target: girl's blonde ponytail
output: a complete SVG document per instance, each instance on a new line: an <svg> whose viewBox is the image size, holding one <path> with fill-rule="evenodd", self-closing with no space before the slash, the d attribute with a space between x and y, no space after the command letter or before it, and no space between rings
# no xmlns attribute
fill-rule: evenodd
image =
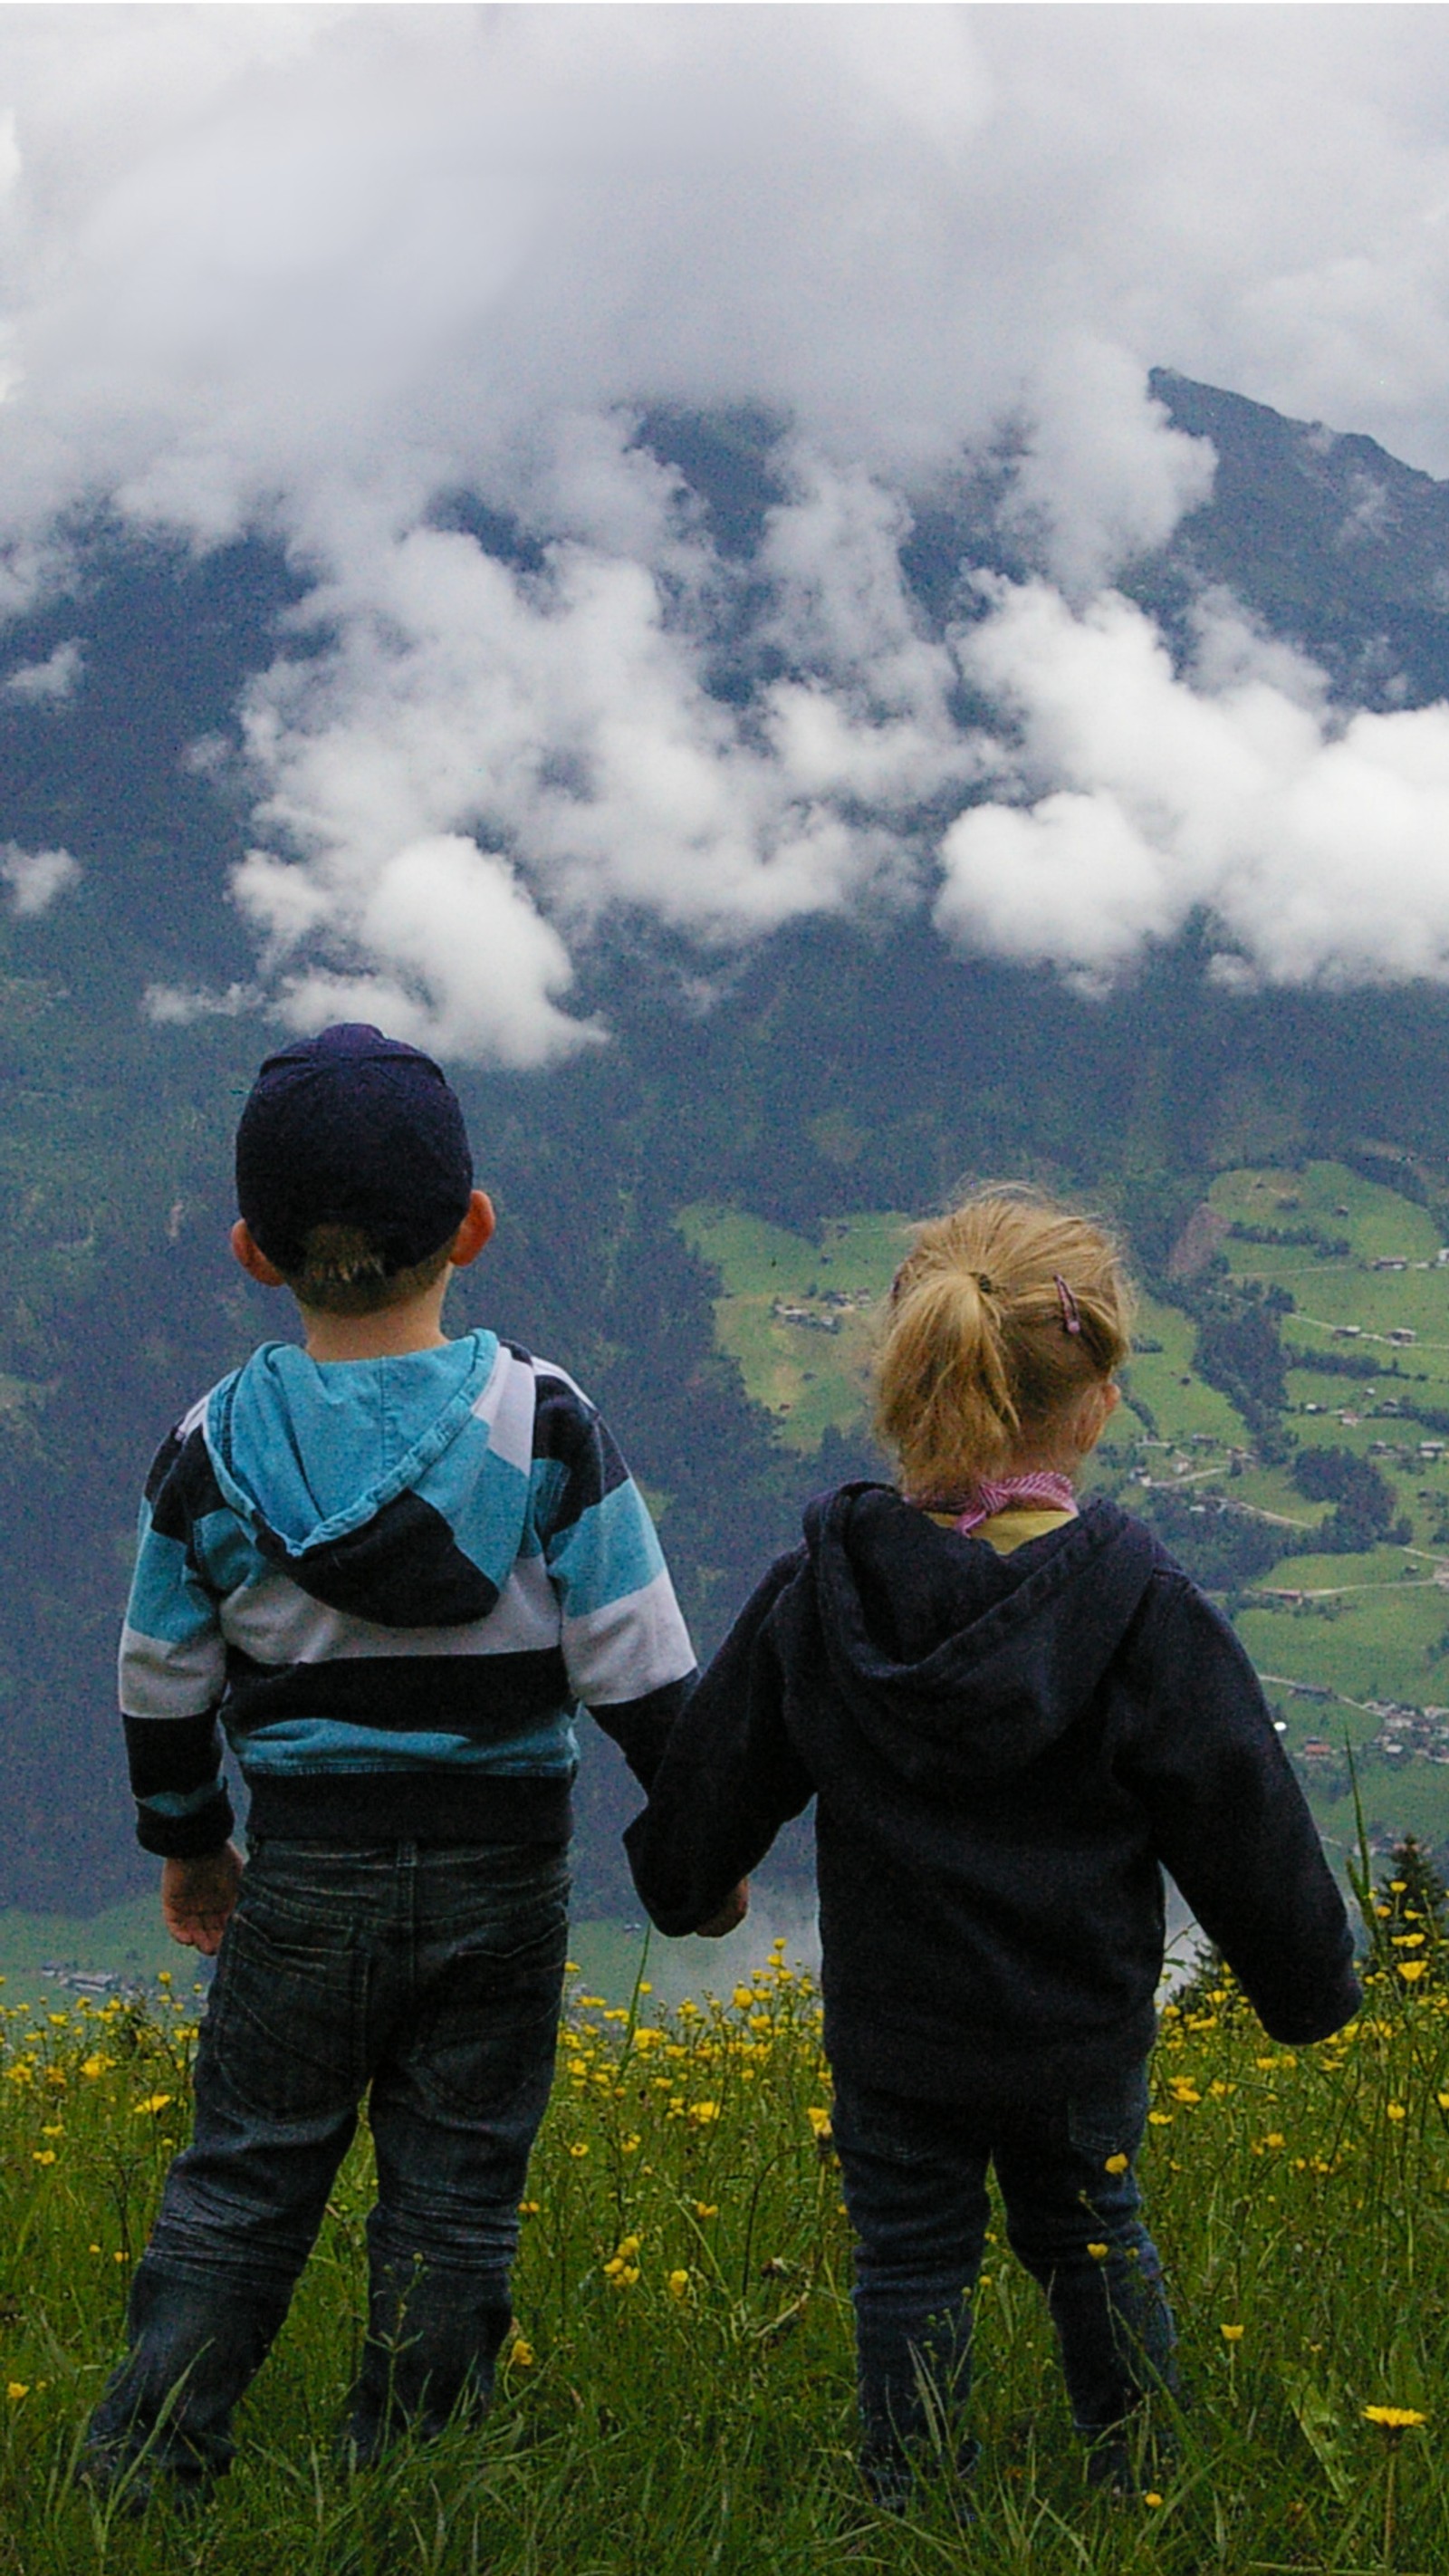
<svg viewBox="0 0 1449 2576"><path fill-rule="evenodd" d="M900 1461L902 1488L916 1501L964 1502L981 1479L999 1472L1014 1449L1041 1436L1092 1382L1108 1378L1129 1353L1133 1296L1117 1246L1103 1227L1025 1188L1007 1185L977 1191L946 1216L920 1225L894 1285L886 1331L876 1364L876 1433Z"/></svg>

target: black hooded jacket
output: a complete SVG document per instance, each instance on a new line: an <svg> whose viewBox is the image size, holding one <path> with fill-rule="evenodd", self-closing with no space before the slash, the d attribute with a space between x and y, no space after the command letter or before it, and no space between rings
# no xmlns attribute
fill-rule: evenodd
<svg viewBox="0 0 1449 2576"><path fill-rule="evenodd" d="M814 1793L827 2052L837 2071L903 2094L945 2101L1068 2090L1084 2075L1140 2059L1152 2043L1164 1938L1163 1865L1228 1959L1274 2038L1303 2044L1340 2028L1359 2004L1346 1912L1247 1657L1228 1624L1142 1525L1105 1500L1008 1555L937 1524L886 1487L854 1483L808 1507L804 1545L776 1562L742 1613L676 1727L644 1812L626 1836L637 1888L657 1926L676 1935L705 1922Z"/></svg>

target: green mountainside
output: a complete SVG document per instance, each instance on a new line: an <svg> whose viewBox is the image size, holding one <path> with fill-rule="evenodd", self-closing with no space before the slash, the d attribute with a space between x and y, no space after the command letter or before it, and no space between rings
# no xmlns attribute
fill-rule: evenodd
<svg viewBox="0 0 1449 2576"><path fill-rule="evenodd" d="M907 1221L972 1176L1023 1175L1101 1203L1125 1228L1148 1293L1130 1399L1103 1470L1224 1597L1269 1683L1330 1835L1345 1832L1343 1734L1352 1736L1371 1819L1449 1839L1434 1710L1449 1698L1439 1566L1449 1547L1449 1275L1449 998L1442 990L1228 993L1203 971L1210 942L1194 932L1095 1000L1037 972L951 956L920 917L800 924L718 971L701 1001L697 959L631 923L603 935L583 964L578 1007L608 1019L613 1043L548 1074L458 1076L500 1235L456 1294L456 1322L487 1321L569 1366L605 1408L652 1499L699 1644L707 1652L820 1485L873 1468L862 1392L870 1332ZM253 960L225 887L247 837L244 783L190 747L226 737L241 682L270 657L296 586L273 552L248 543L195 563L96 533L86 588L11 630L14 657L36 661L83 630L88 678L74 704L43 708L0 693L0 842L71 848L85 873L48 913L0 919L0 1598L0 1905L71 1917L122 1902L152 1877L133 1845L113 1703L113 1654L140 1478L181 1407L284 1318L228 1261L230 1129L269 1030L248 1014L158 1028L139 1009L153 978L245 983ZM1389 656L1401 699L1449 688L1435 588L1446 493L1382 459L1390 504L1365 515L1360 580L1336 587L1328 523L1366 464L1358 449L1176 378L1157 387L1186 426L1210 428L1225 459L1219 494L1132 583L1170 619L1194 580L1231 578L1268 623L1321 649L1345 691ZM767 423L651 421L731 547L748 554L768 502ZM635 1793L589 1729L578 1862L586 1910L631 1914L616 1838ZM947 615L962 564L992 559L972 493L920 523L909 556L925 618Z"/></svg>
<svg viewBox="0 0 1449 2576"><path fill-rule="evenodd" d="M1432 1845L1449 1841L1449 1242L1449 1210L1431 1211L1412 1164L1381 1181L1338 1161L1310 1161L1221 1172L1176 1239L1155 1294L1144 1297L1125 1401L1095 1459L1092 1483L1147 1519L1229 1609L1265 1681L1287 1744L1329 1842L1344 1853L1355 1841L1354 1776L1373 1842L1382 1849L1408 1829ZM715 1336L788 1447L817 1453L823 1436L864 1440L866 1364L873 1313L906 1242L906 1220L885 1214L830 1221L814 1241L734 1210L691 1208L681 1230L719 1273Z"/></svg>

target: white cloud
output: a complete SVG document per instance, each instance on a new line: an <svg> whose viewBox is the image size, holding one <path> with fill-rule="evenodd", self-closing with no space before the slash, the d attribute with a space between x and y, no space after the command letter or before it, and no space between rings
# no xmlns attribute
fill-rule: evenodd
<svg viewBox="0 0 1449 2576"><path fill-rule="evenodd" d="M570 981L566 950L536 905L577 936L609 908L640 909L709 946L760 935L805 912L840 909L871 890L910 890L921 860L911 821L923 798L978 775L981 752L953 723L951 655L924 638L903 586L898 549L906 524L901 505L866 482L799 459L799 497L773 512L762 548L763 644L791 638L806 669L763 686L743 711L707 687L712 621L733 578L672 496L652 540L664 570L589 543L554 541L539 574L517 573L460 533L422 527L372 549L365 598L334 585L319 592L310 614L339 638L331 650L282 659L250 689L242 714L261 827L275 846L254 850L236 879L237 898L264 935L270 970L307 951L331 993L338 952L377 968L433 1017L435 1043L530 1063L586 1037L555 1003ZM486 985L494 911L510 962L504 991ZM478 934L453 938L447 924L466 915ZM480 1007L471 1011L464 989L476 975Z"/></svg>
<svg viewBox="0 0 1449 2576"><path fill-rule="evenodd" d="M57 646L45 660L17 667L0 682L0 694L31 704L54 704L70 699L78 686L83 670L82 648L79 639L71 639Z"/></svg>
<svg viewBox="0 0 1449 2576"><path fill-rule="evenodd" d="M378 961L390 974L341 976L309 966L287 976L282 987L285 1015L295 1027L316 1028L337 1017L382 1017L400 1035L426 1035L447 1053L491 1057L526 1069L598 1038L595 1025L568 1019L552 1002L574 979L564 942L533 906L506 862L459 835L438 835L408 843L365 872L337 872L327 890L328 921L334 942L349 934L360 959ZM297 945L299 920L291 883L297 871L257 853L237 876L237 897L267 934L275 961Z"/></svg>
<svg viewBox="0 0 1449 2576"><path fill-rule="evenodd" d="M1449 469L1449 68L1437 11L241 6L10 11L0 171L0 615L63 579L78 514L102 506L206 546L252 527L278 533L313 586L308 654L278 659L240 711L257 794L257 850L237 879L273 1000L302 1020L359 989L440 1045L525 1064L592 1038L569 1006L571 958L610 909L640 907L706 948L869 898L910 899L943 804L980 781L985 749L959 722L951 660L913 613L899 562L913 507L1006 418L1022 433L1013 508L1068 600L1001 603L976 636L982 681L1023 706L1021 802L968 812L952 830L942 917L954 931L1104 973L1202 888L1269 972L1390 971L1391 933L1366 927L1315 778L1349 798L1354 758L1395 778L1408 736L1329 738L1309 681L1222 664L1228 625L1207 620L1195 681L1176 683L1142 622L1093 599L1124 558L1159 543L1209 485L1211 453L1174 432L1145 389L1154 360L1377 436L1418 464ZM750 572L717 551L679 476L630 443L642 405L760 405L790 426L774 461L788 488ZM1217 744L1235 784L1144 776L1083 691L1126 674L1193 758ZM543 568L514 572L428 523L438 494L465 489L520 521ZM753 678L744 700L715 687L714 640L728 627ZM1401 934L1405 954L1434 955L1427 888ZM1052 668L1025 674L1013 646L1034 617ZM1379 503L1366 479L1344 542L1371 531ZM1048 887L1064 927L1001 887ZM1300 870L1281 920L1270 896L1279 863ZM1111 894L1081 898L1082 850Z"/></svg>
<svg viewBox="0 0 1449 2576"><path fill-rule="evenodd" d="M0 879L8 889L11 912L22 918L34 918L45 912L60 893L79 879L81 864L66 850L59 848L29 852L12 843L0 847Z"/></svg>
<svg viewBox="0 0 1449 2576"><path fill-rule="evenodd" d="M1067 333L1036 375L1037 408L1007 511L1024 530L1040 527L1046 561L1072 592L1093 591L1125 559L1167 543L1181 515L1211 497L1214 461L1210 446L1171 427L1165 407L1149 398L1140 371L1123 349L1081 333Z"/></svg>
<svg viewBox="0 0 1449 2576"><path fill-rule="evenodd" d="M156 1026L189 1026L208 1018L233 1018L255 1012L267 999L262 987L235 982L219 992L212 988L180 986L154 982L145 987L142 1004L143 1012Z"/></svg>
<svg viewBox="0 0 1449 2576"><path fill-rule="evenodd" d="M1093 975L1112 972L1146 940L1169 936L1202 906L1253 976L1278 981L1449 977L1449 705L1333 720L1308 665L1260 639L1221 603L1203 611L1197 670L1179 678L1152 623L1124 597L1106 593L1078 614L1044 584L996 585L985 619L959 639L963 666L1014 728L1010 783L1018 802L989 801L963 812L945 835L937 923L954 941Z"/></svg>

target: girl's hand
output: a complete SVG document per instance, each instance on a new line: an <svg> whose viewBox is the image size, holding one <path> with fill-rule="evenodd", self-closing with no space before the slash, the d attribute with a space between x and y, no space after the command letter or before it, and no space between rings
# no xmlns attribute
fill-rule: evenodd
<svg viewBox="0 0 1449 2576"><path fill-rule="evenodd" d="M243 1856L230 1841L218 1851L191 1859L166 1858L163 1862L161 1896L163 1920L171 1937L181 1945L193 1947L206 1956L215 1956L237 1900L244 1867Z"/></svg>
<svg viewBox="0 0 1449 2576"><path fill-rule="evenodd" d="M725 1937L736 1929L745 1919L749 1909L749 1880L745 1879L740 1882L713 1916L697 1927L697 1936L712 1939Z"/></svg>

